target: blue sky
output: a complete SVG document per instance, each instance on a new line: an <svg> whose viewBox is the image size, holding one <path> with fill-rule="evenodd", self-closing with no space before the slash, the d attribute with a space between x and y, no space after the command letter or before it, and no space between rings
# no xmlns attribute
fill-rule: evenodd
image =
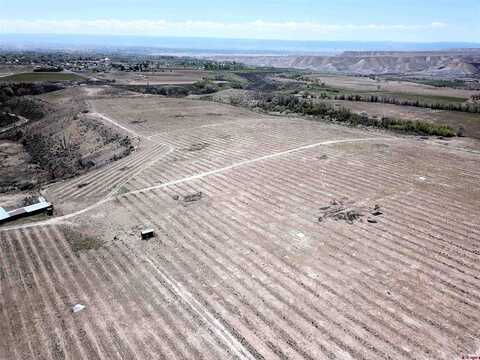
<svg viewBox="0 0 480 360"><path fill-rule="evenodd" d="M480 0L404 0L390 1L368 0L331 0L327 1L291 0L194 1L132 0L85 0L73 2L66 0L0 0L0 33L47 33L70 34L133 35L175 36L203 36L208 37L307 40L417 41L422 42L449 41L480 41Z"/></svg>

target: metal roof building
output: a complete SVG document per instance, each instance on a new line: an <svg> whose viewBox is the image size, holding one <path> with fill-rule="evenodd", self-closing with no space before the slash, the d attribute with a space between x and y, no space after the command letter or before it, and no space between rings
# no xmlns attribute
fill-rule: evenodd
<svg viewBox="0 0 480 360"><path fill-rule="evenodd" d="M45 200L43 197L38 197L39 202L35 204L20 208L9 211L6 211L4 208L0 207L0 224L5 222L10 221L26 216L28 216L44 212L50 213L53 212L53 205Z"/></svg>
<svg viewBox="0 0 480 360"><path fill-rule="evenodd" d="M0 222L1 222L6 219L9 218L10 215L9 214L3 207L0 207Z"/></svg>

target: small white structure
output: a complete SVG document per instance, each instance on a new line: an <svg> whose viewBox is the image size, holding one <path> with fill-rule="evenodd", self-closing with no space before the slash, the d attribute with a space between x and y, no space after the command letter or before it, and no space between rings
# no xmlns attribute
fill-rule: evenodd
<svg viewBox="0 0 480 360"><path fill-rule="evenodd" d="M155 233L154 229L150 228L146 229L141 231L141 236L142 240L147 240L151 238L155 237Z"/></svg>
<svg viewBox="0 0 480 360"><path fill-rule="evenodd" d="M81 304L77 304L72 307L72 312L75 313L79 312L85 309L86 307L85 305Z"/></svg>

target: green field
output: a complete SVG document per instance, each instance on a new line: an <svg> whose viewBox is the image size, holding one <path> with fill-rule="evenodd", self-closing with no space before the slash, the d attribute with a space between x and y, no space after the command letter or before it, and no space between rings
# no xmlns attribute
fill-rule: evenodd
<svg viewBox="0 0 480 360"><path fill-rule="evenodd" d="M85 78L76 74L71 73L51 72L32 72L28 73L21 73L8 76L0 78L0 82L22 82L26 83L39 82L43 82L70 81L76 81L85 80Z"/></svg>

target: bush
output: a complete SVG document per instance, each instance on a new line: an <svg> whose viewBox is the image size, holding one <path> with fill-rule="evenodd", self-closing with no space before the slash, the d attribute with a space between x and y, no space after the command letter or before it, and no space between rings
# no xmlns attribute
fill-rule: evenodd
<svg viewBox="0 0 480 360"><path fill-rule="evenodd" d="M203 80L193 84L194 92L194 93L199 94L209 94L214 93L218 91L218 86L212 82L207 80Z"/></svg>

